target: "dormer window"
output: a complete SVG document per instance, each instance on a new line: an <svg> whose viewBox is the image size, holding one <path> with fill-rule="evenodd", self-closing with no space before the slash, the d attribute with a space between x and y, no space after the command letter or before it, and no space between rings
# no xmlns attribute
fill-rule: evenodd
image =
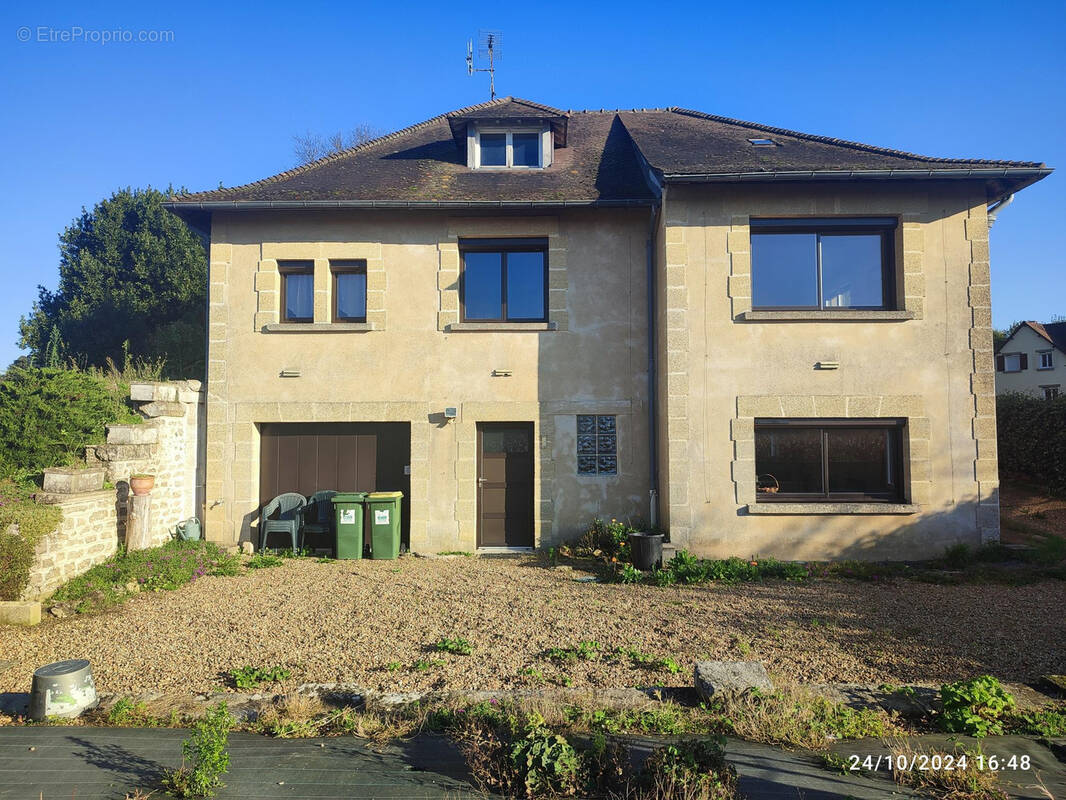
<svg viewBox="0 0 1066 800"><path fill-rule="evenodd" d="M475 168L504 169L538 169L549 165L551 161L552 136L549 129L520 128L516 129L483 128L472 125L469 137L471 145L471 166Z"/></svg>

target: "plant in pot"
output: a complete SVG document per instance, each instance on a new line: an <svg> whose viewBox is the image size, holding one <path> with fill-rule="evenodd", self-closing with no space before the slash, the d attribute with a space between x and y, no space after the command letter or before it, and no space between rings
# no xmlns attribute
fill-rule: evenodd
<svg viewBox="0 0 1066 800"><path fill-rule="evenodd" d="M130 476L129 482L132 493L137 496L148 495L154 486L155 480L155 476L147 473L136 473Z"/></svg>

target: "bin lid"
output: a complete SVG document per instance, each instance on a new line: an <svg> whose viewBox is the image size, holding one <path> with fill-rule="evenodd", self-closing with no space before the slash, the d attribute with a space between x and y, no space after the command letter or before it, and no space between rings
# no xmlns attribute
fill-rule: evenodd
<svg viewBox="0 0 1066 800"><path fill-rule="evenodd" d="M403 493L399 491L382 491L380 492L374 492L367 495L367 500L382 500L398 498L402 498Z"/></svg>
<svg viewBox="0 0 1066 800"><path fill-rule="evenodd" d="M332 503L350 503L354 502L359 503L363 502L367 495L366 493L360 492L354 492L352 493L338 493L331 498Z"/></svg>

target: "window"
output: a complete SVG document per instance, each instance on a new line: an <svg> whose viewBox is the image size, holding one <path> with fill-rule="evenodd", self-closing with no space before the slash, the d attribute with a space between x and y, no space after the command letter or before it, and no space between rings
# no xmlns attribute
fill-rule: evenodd
<svg viewBox="0 0 1066 800"><path fill-rule="evenodd" d="M279 261L278 266L281 277L281 318L283 322L313 322L314 314L314 261Z"/></svg>
<svg viewBox="0 0 1066 800"><path fill-rule="evenodd" d="M757 419L755 423L755 454L758 502L787 501L791 502L862 501L901 502L903 498L901 459L902 420L824 420L808 419L786 420Z"/></svg>
<svg viewBox="0 0 1066 800"><path fill-rule="evenodd" d="M753 309L831 309L841 308L895 310L896 296L893 262L893 242L896 220L889 218L861 219L751 220L751 241Z"/></svg>
<svg viewBox="0 0 1066 800"><path fill-rule="evenodd" d="M366 322L366 295L367 285L366 262L361 260L331 260L330 264L332 276L332 318L334 322Z"/></svg>
<svg viewBox="0 0 1066 800"><path fill-rule="evenodd" d="M463 267L461 282L461 304L463 321L487 321L542 322L547 320L547 241L542 239L462 240L460 245Z"/></svg>
<svg viewBox="0 0 1066 800"><path fill-rule="evenodd" d="M1027 369L1027 354L1021 353L996 355L996 365L997 371L1010 373L1023 371Z"/></svg>
<svg viewBox="0 0 1066 800"><path fill-rule="evenodd" d="M1047 400L1052 400L1058 398L1060 391L1060 385L1049 385L1040 387L1044 394L1044 398Z"/></svg>
<svg viewBox="0 0 1066 800"><path fill-rule="evenodd" d="M749 138L748 140L751 145L757 147L774 147L778 145L773 139L767 138Z"/></svg>
<svg viewBox="0 0 1066 800"><path fill-rule="evenodd" d="M1038 370L1046 370L1053 369L1053 358L1051 349L1050 350L1038 352L1039 362Z"/></svg>
<svg viewBox="0 0 1066 800"><path fill-rule="evenodd" d="M617 440L616 415L577 415L577 455L579 475L617 475Z"/></svg>
<svg viewBox="0 0 1066 800"><path fill-rule="evenodd" d="M539 168L543 166L541 135L540 131L519 131L479 132L477 137L479 156L477 166L482 167L511 168Z"/></svg>

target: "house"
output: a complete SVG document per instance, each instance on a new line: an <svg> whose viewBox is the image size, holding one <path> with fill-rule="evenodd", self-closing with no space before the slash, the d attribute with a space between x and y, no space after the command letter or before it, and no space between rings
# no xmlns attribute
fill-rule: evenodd
<svg viewBox="0 0 1066 800"><path fill-rule="evenodd" d="M1016 326L1005 341L997 348L995 360L996 368L996 394L1017 392L1050 399L1058 397L1066 384L1066 321L1042 324L1034 321L1025 321Z"/></svg>
<svg viewBox="0 0 1066 800"><path fill-rule="evenodd" d="M707 555L766 553L782 558L900 558L936 554L953 542L980 543L998 538L998 495L988 250L988 209L1051 172L1041 163L932 158L674 108L573 112L508 97L454 111L250 185L174 197L168 208L211 237L205 527L208 538L227 543L253 538L260 505L279 491L401 489L405 540L415 552L540 547L575 537L594 516L639 518L668 529L676 546Z"/></svg>

